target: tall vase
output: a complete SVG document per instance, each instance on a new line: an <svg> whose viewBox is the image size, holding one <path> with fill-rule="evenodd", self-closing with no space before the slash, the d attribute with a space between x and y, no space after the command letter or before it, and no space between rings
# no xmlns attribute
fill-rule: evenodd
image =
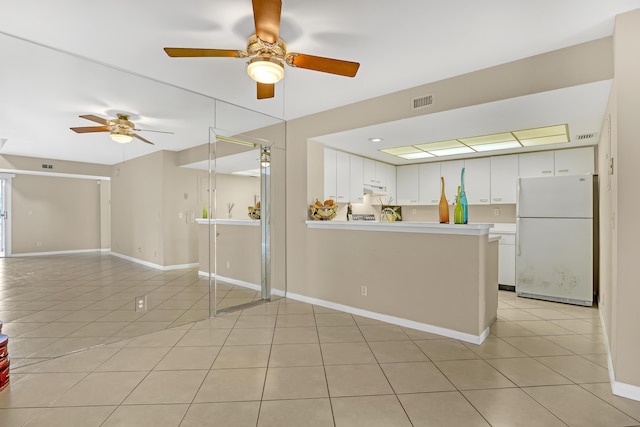
<svg viewBox="0 0 640 427"><path fill-rule="evenodd" d="M465 190L464 179L465 169L463 166L461 173L461 188L460 195L459 197L462 205L463 211L463 216L464 218L463 223L466 224L468 223L468 204L466 195Z"/></svg>
<svg viewBox="0 0 640 427"><path fill-rule="evenodd" d="M462 206L460 194L461 194L461 188L462 187L458 186L456 204L454 210L454 223L457 224L464 224L464 211Z"/></svg>
<svg viewBox="0 0 640 427"><path fill-rule="evenodd" d="M441 177L441 196L439 204L439 223L449 223L449 208L447 200L445 194L445 188L444 177Z"/></svg>

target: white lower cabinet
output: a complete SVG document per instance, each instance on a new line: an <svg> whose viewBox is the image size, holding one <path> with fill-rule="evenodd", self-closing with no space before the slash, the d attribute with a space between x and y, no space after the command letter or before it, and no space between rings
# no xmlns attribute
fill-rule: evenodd
<svg viewBox="0 0 640 427"><path fill-rule="evenodd" d="M500 285L515 286L515 266L516 258L515 233L502 233L496 232L496 234L491 233L491 236L498 236L502 238L499 242L498 267L498 284Z"/></svg>

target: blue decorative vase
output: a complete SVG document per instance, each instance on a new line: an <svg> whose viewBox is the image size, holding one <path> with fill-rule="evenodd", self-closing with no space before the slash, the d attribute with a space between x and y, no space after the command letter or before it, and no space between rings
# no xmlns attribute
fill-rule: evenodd
<svg viewBox="0 0 640 427"><path fill-rule="evenodd" d="M460 201L462 206L463 212L463 223L466 224L468 223L468 204L466 196L464 182L464 177L465 169L463 166L461 173L461 182Z"/></svg>

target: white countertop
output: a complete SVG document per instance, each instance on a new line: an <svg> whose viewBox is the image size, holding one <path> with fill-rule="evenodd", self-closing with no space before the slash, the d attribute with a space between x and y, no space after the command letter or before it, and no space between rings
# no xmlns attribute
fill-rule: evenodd
<svg viewBox="0 0 640 427"><path fill-rule="evenodd" d="M199 224L208 224L229 225L252 226L260 226L260 220L246 219L204 219L200 218L195 220Z"/></svg>
<svg viewBox="0 0 640 427"><path fill-rule="evenodd" d="M488 235L494 224L443 224L431 222L404 221L390 222L364 221L324 221L306 220L307 228L320 229L352 230L359 231L407 232L414 233L439 234L474 235Z"/></svg>

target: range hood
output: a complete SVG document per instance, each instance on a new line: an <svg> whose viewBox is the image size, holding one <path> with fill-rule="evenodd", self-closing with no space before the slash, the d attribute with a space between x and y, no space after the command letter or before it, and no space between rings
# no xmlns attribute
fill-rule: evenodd
<svg viewBox="0 0 640 427"><path fill-rule="evenodd" d="M382 186L378 186L369 184L364 184L363 187L363 192L364 194L375 195L387 195L387 188Z"/></svg>

